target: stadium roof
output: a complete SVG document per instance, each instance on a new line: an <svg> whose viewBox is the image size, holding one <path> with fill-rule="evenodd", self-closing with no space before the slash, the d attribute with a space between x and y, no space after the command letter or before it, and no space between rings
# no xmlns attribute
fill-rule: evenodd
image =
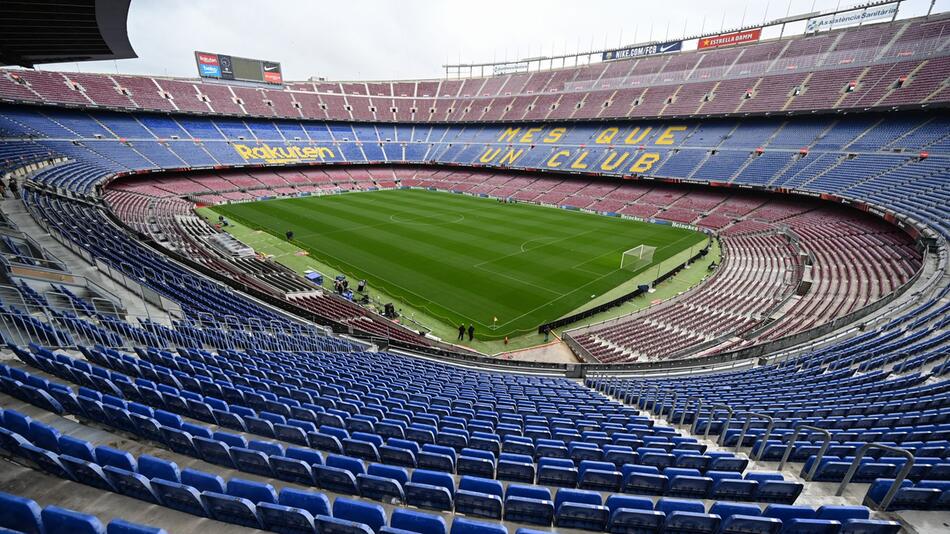
<svg viewBox="0 0 950 534"><path fill-rule="evenodd" d="M34 64L134 58L138 57L128 40L127 22L130 0L3 0L0 4L0 65L18 65L31 68Z"/></svg>

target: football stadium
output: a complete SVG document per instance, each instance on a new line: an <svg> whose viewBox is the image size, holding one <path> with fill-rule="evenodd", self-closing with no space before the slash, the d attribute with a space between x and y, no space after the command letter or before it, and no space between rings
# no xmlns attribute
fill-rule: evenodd
<svg viewBox="0 0 950 534"><path fill-rule="evenodd" d="M566 1L496 4L511 16L486 25L489 7L459 2L282 2L99 0L1 0L0 5L0 532L46 533L520 534L601 532L623 534L914 534L950 532L950 3L945 0L668 2L661 6L599 0L572 14ZM456 59L419 66L452 49L455 37L481 43ZM585 46L590 24L627 30ZM525 45L553 33L560 43Z"/></svg>

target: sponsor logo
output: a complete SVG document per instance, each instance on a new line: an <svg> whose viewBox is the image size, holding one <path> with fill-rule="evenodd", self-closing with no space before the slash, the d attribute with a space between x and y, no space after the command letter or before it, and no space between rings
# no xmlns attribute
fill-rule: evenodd
<svg viewBox="0 0 950 534"><path fill-rule="evenodd" d="M262 161L268 163L291 163L305 161L316 161L335 160L336 156L333 150L327 147L297 146L275 147L265 144L257 146L251 146L235 143L231 145L239 156L246 161Z"/></svg>
<svg viewBox="0 0 950 534"><path fill-rule="evenodd" d="M700 38L697 44L698 49L702 49L736 45L756 41L760 39L762 28L755 29L718 35L711 37Z"/></svg>
<svg viewBox="0 0 950 534"><path fill-rule="evenodd" d="M214 54L208 54L197 52L197 56L199 64L210 65L218 65L218 56Z"/></svg>
<svg viewBox="0 0 950 534"><path fill-rule="evenodd" d="M675 228L685 229L695 231L697 230L697 227L693 225L677 222L672 222L672 226Z"/></svg>
<svg viewBox="0 0 950 534"><path fill-rule="evenodd" d="M682 48L682 41L674 41L665 43L644 45L635 47L605 51L602 55L602 59L606 61L608 60L621 59L646 56L671 52L680 51Z"/></svg>
<svg viewBox="0 0 950 534"><path fill-rule="evenodd" d="M813 33L824 30L829 30L837 26L844 26L854 24L860 24L867 22L893 17L897 12L898 7L896 3L892 3L887 5L851 11L834 15L831 15L809 19L806 25L805 33Z"/></svg>
<svg viewBox="0 0 950 534"><path fill-rule="evenodd" d="M213 77L217 78L221 77L220 67L217 65L199 64L199 74L204 77Z"/></svg>
<svg viewBox="0 0 950 534"><path fill-rule="evenodd" d="M275 84L281 84L282 80L281 67L279 63L267 61L262 61L263 79L265 82Z"/></svg>
<svg viewBox="0 0 950 534"><path fill-rule="evenodd" d="M199 75L203 77L221 78L221 69L218 55L200 52L195 52L199 71Z"/></svg>

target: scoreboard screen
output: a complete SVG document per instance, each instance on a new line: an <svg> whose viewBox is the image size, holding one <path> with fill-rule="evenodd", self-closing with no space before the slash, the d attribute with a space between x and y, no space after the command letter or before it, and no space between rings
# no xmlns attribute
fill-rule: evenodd
<svg viewBox="0 0 950 534"><path fill-rule="evenodd" d="M205 78L242 81L273 84L278 85L283 83L280 63L239 57L221 54L216 54L196 51L195 54L199 75Z"/></svg>

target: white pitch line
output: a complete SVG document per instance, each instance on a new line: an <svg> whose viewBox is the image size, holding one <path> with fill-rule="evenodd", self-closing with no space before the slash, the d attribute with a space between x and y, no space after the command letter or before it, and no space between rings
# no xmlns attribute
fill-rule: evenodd
<svg viewBox="0 0 950 534"><path fill-rule="evenodd" d="M563 241L581 236L595 231L602 230L599 228L596 228L575 234L568 235L554 240L539 246L524 251L523 245L534 240L529 240L522 243L522 246L520 251L497 257L491 260L484 261L472 266L477 268L483 265L493 263L511 257L523 254L528 251L535 250Z"/></svg>
<svg viewBox="0 0 950 534"><path fill-rule="evenodd" d="M559 296L563 296L564 294L555 291L549 288L530 282L526 281L510 275L490 270L480 266L474 267L484 271L493 275L500 276L510 279L519 283L531 286L548 292Z"/></svg>
<svg viewBox="0 0 950 534"><path fill-rule="evenodd" d="M530 314L561 299L566 296L573 294L579 290L608 276L616 272L616 270L610 272L576 288L576 289L542 305L530 310L523 314L513 318L506 322L497 326L505 326L510 323Z"/></svg>

